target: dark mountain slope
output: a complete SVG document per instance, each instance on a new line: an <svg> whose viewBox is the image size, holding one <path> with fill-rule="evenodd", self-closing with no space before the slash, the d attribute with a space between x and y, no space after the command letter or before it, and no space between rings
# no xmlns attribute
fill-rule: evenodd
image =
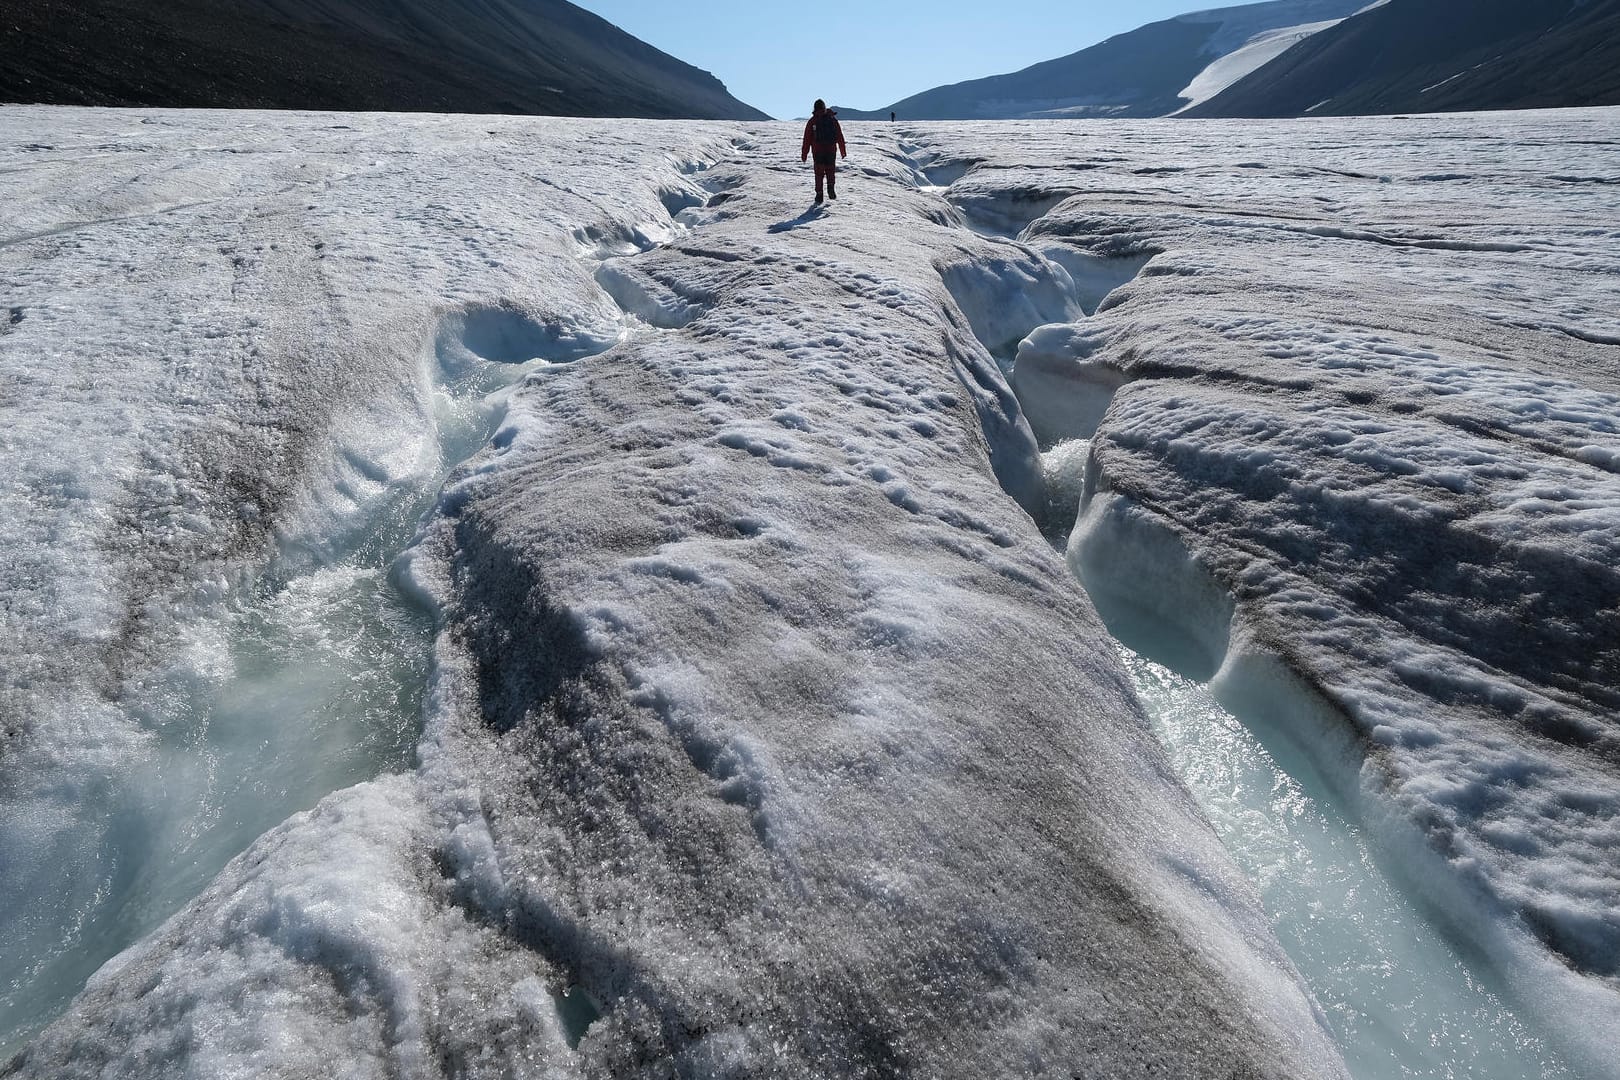
<svg viewBox="0 0 1620 1080"><path fill-rule="evenodd" d="M1306 40L1185 115L1216 117L1263 117L1370 114L1620 104L1620 0L1393 0Z"/></svg>
<svg viewBox="0 0 1620 1080"><path fill-rule="evenodd" d="M565 0L3 0L0 8L0 101L87 105L528 113L561 115L759 119L764 115L731 97L718 80L649 46Z"/></svg>
<svg viewBox="0 0 1620 1080"><path fill-rule="evenodd" d="M1212 28L1168 20L1135 30L1069 56L1039 63L1020 71L936 88L907 98L870 116L895 112L909 120L1002 118L1009 112L1069 109L1121 116L1156 116L1180 107L1176 94L1209 62L1199 52L1212 34ZM868 114L845 108L842 115L859 119Z"/></svg>
<svg viewBox="0 0 1620 1080"><path fill-rule="evenodd" d="M1272 0L1268 2L1196 12L1144 26L1067 56L1035 64L1020 71L934 88L870 113L843 107L841 116L856 119L886 119L890 110L909 120L940 119L1002 119L1043 115L1157 117L1177 110L1187 103L1178 94L1214 60L1240 47L1250 37L1265 30L1342 18L1365 6L1371 0Z"/></svg>

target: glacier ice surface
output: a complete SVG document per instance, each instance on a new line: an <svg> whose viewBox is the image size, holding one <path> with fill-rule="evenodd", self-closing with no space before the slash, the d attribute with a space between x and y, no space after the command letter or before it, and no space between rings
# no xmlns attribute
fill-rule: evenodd
<svg viewBox="0 0 1620 1080"><path fill-rule="evenodd" d="M1088 601L1041 534L1057 505L1081 517L1071 550L1105 615L1182 644L1175 663L1235 699L1265 680L1322 706L1300 740L1410 873L1496 961L1538 1022L1594 1076L1613 1069L1596 1038L1615 1021L1614 657L1614 208L1598 179L1614 171L1614 112L1284 124L920 125L858 151L833 211L810 216L782 126L9 109L1 264L13 313L0 340L6 474L1 780L7 865L40 864L68 821L94 788L138 785L157 735L135 692L256 582L317 576L406 489L431 491L458 452L437 437L448 409L496 418L490 445L454 472L393 576L436 620L416 767L342 790L266 832L169 921L103 966L72 1005L6 1067L18 1075L297 1075L341 1059L354 1075L1007 1074L1083 1068L1115 1075L1342 1075L1328 1028L1247 883L1172 770ZM1086 445L1048 485L1038 447ZM443 387L487 377L458 405ZM510 390L489 365L526 365Z"/></svg>

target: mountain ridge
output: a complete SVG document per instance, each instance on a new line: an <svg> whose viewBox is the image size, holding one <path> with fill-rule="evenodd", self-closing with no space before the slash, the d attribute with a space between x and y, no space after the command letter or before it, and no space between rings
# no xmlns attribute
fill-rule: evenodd
<svg viewBox="0 0 1620 1080"><path fill-rule="evenodd" d="M1265 3L1240 5L1190 12L1139 27L1078 51L1013 72L941 86L915 94L879 110L840 109L841 115L853 119L886 119L891 110L907 120L948 119L997 119L1104 116L1135 118L1168 115L1188 104L1181 92L1218 59L1238 50L1255 35L1266 31L1345 18L1366 5L1369 0L1271 0Z"/></svg>
<svg viewBox="0 0 1620 1080"><path fill-rule="evenodd" d="M1283 0L1191 12L1139 27L1084 49L1013 72L934 87L872 112L843 106L840 113L850 119L958 120L1182 116L1213 118L1270 118L1620 105L1620 0Z"/></svg>
<svg viewBox="0 0 1620 1080"><path fill-rule="evenodd" d="M1269 117L1437 112L1620 104L1620 0L1391 0L1306 40L1213 97L1188 109L1184 115L1199 117Z"/></svg>
<svg viewBox="0 0 1620 1080"><path fill-rule="evenodd" d="M733 98L715 76L669 56L566 0L185 0L153 6L137 0L33 0L0 19L0 49L8 58L0 73L0 100L18 103L158 107L274 108L311 110L500 113L667 118L764 119L766 114Z"/></svg>

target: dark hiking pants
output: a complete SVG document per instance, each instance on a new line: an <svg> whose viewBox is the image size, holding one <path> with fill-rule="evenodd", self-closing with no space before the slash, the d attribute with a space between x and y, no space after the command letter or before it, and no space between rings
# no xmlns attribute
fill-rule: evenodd
<svg viewBox="0 0 1620 1080"><path fill-rule="evenodd" d="M824 183L828 191L835 190L836 167L837 153L836 148L827 148L815 147L812 155L814 160L816 193L818 197L822 196Z"/></svg>

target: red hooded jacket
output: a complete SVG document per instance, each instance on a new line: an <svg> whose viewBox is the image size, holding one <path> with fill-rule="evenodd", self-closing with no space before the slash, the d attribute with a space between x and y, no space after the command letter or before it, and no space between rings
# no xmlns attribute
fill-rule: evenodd
<svg viewBox="0 0 1620 1080"><path fill-rule="evenodd" d="M801 149L801 162L807 158L813 146L822 153L829 153L836 147L840 154L847 154L844 138L834 110L827 109L814 115L807 121ZM818 119L823 116L831 116L834 130L836 134L835 141L825 142L816 142L816 128Z"/></svg>

